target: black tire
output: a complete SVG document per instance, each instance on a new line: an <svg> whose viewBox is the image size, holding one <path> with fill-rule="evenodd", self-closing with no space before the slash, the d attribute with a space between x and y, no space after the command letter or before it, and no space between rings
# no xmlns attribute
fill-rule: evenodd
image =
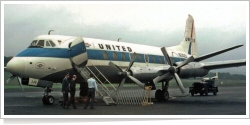
<svg viewBox="0 0 250 125"><path fill-rule="evenodd" d="M217 90L215 88L213 91L213 95L217 95Z"/></svg>
<svg viewBox="0 0 250 125"><path fill-rule="evenodd" d="M208 88L205 88L205 92L204 92L207 97L208 94Z"/></svg>
<svg viewBox="0 0 250 125"><path fill-rule="evenodd" d="M194 96L194 92L192 91L191 90L191 95Z"/></svg>
<svg viewBox="0 0 250 125"><path fill-rule="evenodd" d="M163 93L162 90L158 89L157 91L156 89L155 96L156 100L157 98L157 101L162 101L162 97Z"/></svg>
<svg viewBox="0 0 250 125"><path fill-rule="evenodd" d="M48 105L52 105L54 102L54 97L52 96L48 96L47 99Z"/></svg>
<svg viewBox="0 0 250 125"><path fill-rule="evenodd" d="M47 95L46 97L45 95L42 99L44 105L48 105Z"/></svg>
<svg viewBox="0 0 250 125"><path fill-rule="evenodd" d="M200 96L203 96L204 92L200 92Z"/></svg>
<svg viewBox="0 0 250 125"><path fill-rule="evenodd" d="M167 101L169 97L169 92L168 91L164 91L162 97L164 101Z"/></svg>

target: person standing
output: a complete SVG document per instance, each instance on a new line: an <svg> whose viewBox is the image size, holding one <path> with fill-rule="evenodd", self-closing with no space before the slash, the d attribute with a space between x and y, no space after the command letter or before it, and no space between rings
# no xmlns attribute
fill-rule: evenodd
<svg viewBox="0 0 250 125"><path fill-rule="evenodd" d="M70 88L69 86L70 95L70 99L68 105L69 107L72 103L73 109L77 109L75 103L75 95L76 87L75 89L76 85L75 81L77 77L78 76L74 75L73 76L70 82Z"/></svg>
<svg viewBox="0 0 250 125"><path fill-rule="evenodd" d="M67 73L64 78L62 82L62 90L61 90L63 94L63 98L62 107L65 108L69 108L66 106L68 99L68 94L69 88L69 84L68 80L70 75L68 74L70 73Z"/></svg>
<svg viewBox="0 0 250 125"><path fill-rule="evenodd" d="M90 74L90 78L87 80L88 86L88 93L87 97L88 97L86 104L87 105L83 108L86 109L88 107L90 99L91 97L91 104L90 109L95 109L94 106L95 95L95 91L98 91L96 80L93 78L93 74Z"/></svg>

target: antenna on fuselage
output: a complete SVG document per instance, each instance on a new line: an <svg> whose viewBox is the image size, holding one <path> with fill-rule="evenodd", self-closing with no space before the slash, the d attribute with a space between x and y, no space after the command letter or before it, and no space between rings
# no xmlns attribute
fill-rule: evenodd
<svg viewBox="0 0 250 125"><path fill-rule="evenodd" d="M50 35L50 32L55 30L49 30L48 35Z"/></svg>
<svg viewBox="0 0 250 125"><path fill-rule="evenodd" d="M116 41L120 42L121 38L117 38L119 39Z"/></svg>

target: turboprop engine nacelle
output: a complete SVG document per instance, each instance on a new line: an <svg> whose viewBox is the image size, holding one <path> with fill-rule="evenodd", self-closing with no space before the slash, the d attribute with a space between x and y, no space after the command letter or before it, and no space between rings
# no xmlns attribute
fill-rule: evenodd
<svg viewBox="0 0 250 125"><path fill-rule="evenodd" d="M163 66L159 67L161 66L154 67L150 66L147 66L143 67L131 67L131 69L129 71L133 77L137 77L136 78L141 80L139 81L149 81L153 79L162 73L159 72L159 71L168 69L170 67L168 66Z"/></svg>
<svg viewBox="0 0 250 125"><path fill-rule="evenodd" d="M180 68L180 70L178 72L179 76L182 78L199 77L202 77L208 74L209 70L204 69L202 64L197 62L192 62Z"/></svg>

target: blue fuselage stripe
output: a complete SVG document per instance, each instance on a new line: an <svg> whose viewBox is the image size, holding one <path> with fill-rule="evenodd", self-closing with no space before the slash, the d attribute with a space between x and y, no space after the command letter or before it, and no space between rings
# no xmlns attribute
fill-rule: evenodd
<svg viewBox="0 0 250 125"><path fill-rule="evenodd" d="M28 48L26 49L17 55L17 57L35 57L62 58L68 58L79 55L79 54L83 53L83 51L79 52L75 51L70 53L69 49L63 48ZM119 61L123 61L129 62L130 60L130 53L128 52L111 51L101 50L87 49L88 58L94 60L106 60ZM149 63L165 64L164 56L162 55L152 55L148 54L149 58ZM138 54L137 52L137 57L135 61L135 62L139 62L146 63L145 54ZM184 61L185 59L186 58L175 57L171 57L174 61L175 62ZM104 54L106 51L107 55L108 58L104 58ZM116 53L117 57L115 60L114 56L114 52ZM125 60L124 60L123 55L125 55ZM140 59L139 57L140 55Z"/></svg>

